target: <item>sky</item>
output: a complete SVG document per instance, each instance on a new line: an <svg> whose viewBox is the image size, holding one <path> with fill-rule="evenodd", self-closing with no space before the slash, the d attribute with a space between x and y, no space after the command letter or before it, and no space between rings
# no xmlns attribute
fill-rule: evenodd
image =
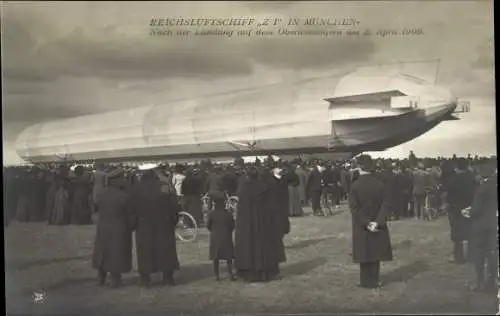
<svg viewBox="0 0 500 316"><path fill-rule="evenodd" d="M290 82L310 78L328 78L359 66L393 62L440 59L438 82L459 98L471 102L471 113L460 114L461 120L445 122L415 140L373 155L384 157L406 157L411 149L418 156L443 156L475 154L488 155L496 154L496 141L493 28L493 1L455 1L278 2L62 2L3 1L2 6L2 96L4 165L21 162L13 147L17 135L26 127L34 123L87 114L154 104L164 104L173 99L184 99L216 93L230 93L235 90ZM372 31L372 36L349 37L293 36L168 36L150 35L151 18L200 18L254 18L259 21L269 18L289 19L314 17L329 18L354 18L360 23L353 28ZM424 34L416 36L374 36L377 30L421 28ZM436 64L422 63L409 66L416 73L434 80ZM294 30L284 22L281 27ZM275 32L279 27L267 27ZM315 29L333 29L328 26ZM332 79L332 92L336 81Z"/></svg>

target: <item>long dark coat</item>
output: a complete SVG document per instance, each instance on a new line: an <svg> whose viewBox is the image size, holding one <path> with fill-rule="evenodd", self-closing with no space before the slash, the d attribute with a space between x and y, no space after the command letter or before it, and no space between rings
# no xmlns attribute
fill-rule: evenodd
<svg viewBox="0 0 500 316"><path fill-rule="evenodd" d="M496 179L491 178L479 185L474 196L471 212L471 226L468 253L469 259L481 259L481 250L485 249L491 251L495 249L494 245L498 245L498 220L497 216L498 208L498 198L497 183Z"/></svg>
<svg viewBox="0 0 500 316"><path fill-rule="evenodd" d="M92 224L91 214L92 215L89 196L90 197L92 191L90 182L84 177L79 177L74 180L72 187L73 191L71 203L71 223L74 224L81 225Z"/></svg>
<svg viewBox="0 0 500 316"><path fill-rule="evenodd" d="M447 196L449 207L448 216L451 228L451 240L454 242L459 242L468 240L470 232L470 220L461 215L461 210L472 205L476 186L476 181L474 175L470 172L460 172L453 175L448 183Z"/></svg>
<svg viewBox="0 0 500 316"><path fill-rule="evenodd" d="M49 221L50 221L51 216L55 206L55 199L58 188L58 186L55 179L54 180L49 186L49 190L48 188L45 206L45 216L48 222Z"/></svg>
<svg viewBox="0 0 500 316"><path fill-rule="evenodd" d="M399 175L395 174L390 170L385 170L381 175L382 180L386 186L386 193L388 194L387 198L389 199L389 206L388 215L399 216L403 216L404 203L402 187L400 188Z"/></svg>
<svg viewBox="0 0 500 316"><path fill-rule="evenodd" d="M45 203L47 190L48 188L45 180L42 175L38 174L30 178L30 186L29 209L29 221L45 221Z"/></svg>
<svg viewBox="0 0 500 316"><path fill-rule="evenodd" d="M236 218L235 241L235 266L239 270L266 271L264 270L274 269L279 262L279 250L275 242L276 229L273 225L272 219L266 205L266 201L268 193L268 188L266 182L259 179L250 179L245 177L241 179L238 190L237 195L239 199L238 208L238 215Z"/></svg>
<svg viewBox="0 0 500 316"><path fill-rule="evenodd" d="M352 176L349 170L343 169L341 171L341 185L344 192L344 193L348 194L350 191L351 184L351 180Z"/></svg>
<svg viewBox="0 0 500 316"><path fill-rule="evenodd" d="M306 191L307 179L308 174L307 173L303 168L297 168L295 172L299 180L298 190L301 203L304 204L307 202L307 195Z"/></svg>
<svg viewBox="0 0 500 316"><path fill-rule="evenodd" d="M61 225L65 225L69 224L70 218L70 214L68 186L67 181L61 180L60 179L59 184L58 183L54 199L54 204L53 208L50 213L48 220L48 224Z"/></svg>
<svg viewBox="0 0 500 316"><path fill-rule="evenodd" d="M288 179L289 212L289 216L302 216L303 214L302 203L299 190L300 184L300 180L297 174L291 169L287 177Z"/></svg>
<svg viewBox="0 0 500 316"><path fill-rule="evenodd" d="M279 262L285 262L286 258L283 240L284 236L290 232L290 223L288 215L289 213L289 205L288 178L292 175L286 175L279 179L272 175L267 178L268 193L266 196L266 208L271 217L271 221L275 236L274 235L275 241L279 251Z"/></svg>
<svg viewBox="0 0 500 316"><path fill-rule="evenodd" d="M16 205L16 217L17 221L24 222L29 221L30 217L30 204L31 184L30 179L26 173L22 174L19 180L19 193Z"/></svg>
<svg viewBox="0 0 500 316"><path fill-rule="evenodd" d="M179 208L175 196L161 191L161 182L154 178L144 177L138 185L134 188L129 201L130 214L136 230L135 236L137 253L138 271L142 274L149 274L158 272L178 270L180 267L176 247L175 227L177 223Z"/></svg>
<svg viewBox="0 0 500 316"><path fill-rule="evenodd" d="M203 216L202 209L203 207L201 199L203 188L203 184L202 180L200 176L192 175L187 175L182 183L181 188L183 195L183 210L192 215L198 224L203 223Z"/></svg>
<svg viewBox="0 0 500 316"><path fill-rule="evenodd" d="M209 214L207 222L207 228L210 233L209 260L231 260L234 258L233 231L235 228L235 222L233 216L225 210L223 206L217 206L216 204L215 210Z"/></svg>
<svg viewBox="0 0 500 316"><path fill-rule="evenodd" d="M98 201L99 217L95 242L92 264L95 269L101 269L107 272L114 273L125 273L130 271L132 267L132 231L129 214L127 214L127 204L128 196L123 190L113 185L111 185L106 188Z"/></svg>
<svg viewBox="0 0 500 316"><path fill-rule="evenodd" d="M388 201L384 184L373 174L362 174L352 185L349 200L349 205L352 215L352 245L353 249L352 253L354 262L364 262L391 261L393 258L390 237L388 228L386 224L388 208ZM380 227L378 232L369 232L366 227L370 221L376 221Z"/></svg>

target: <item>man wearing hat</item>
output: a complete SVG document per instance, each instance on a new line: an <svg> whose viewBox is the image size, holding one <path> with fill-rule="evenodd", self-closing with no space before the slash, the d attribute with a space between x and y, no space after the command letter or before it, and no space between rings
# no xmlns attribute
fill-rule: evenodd
<svg viewBox="0 0 500 316"><path fill-rule="evenodd" d="M289 197L288 184L289 182L288 175L284 173L285 166L280 160L271 164L271 176L267 177L266 182L268 189L268 193L266 197L266 208L268 212L270 212L272 225L275 230L275 234L274 238L271 242L275 243L278 250L278 264L286 261L285 249L283 239L290 231L289 212ZM279 264L276 265L275 277L279 277Z"/></svg>
<svg viewBox="0 0 500 316"><path fill-rule="evenodd" d="M236 219L235 239L234 248L235 262L238 276L243 280L249 282L255 282L268 281L275 278L279 270L279 262L283 259L280 255L284 255L284 247L280 247L277 231L278 227L275 224L266 198L270 193L267 186L266 179L262 179L257 168L252 166L248 168L247 175L241 179L237 194L239 199L238 208L238 215Z"/></svg>
<svg viewBox="0 0 500 316"><path fill-rule="evenodd" d="M471 209L469 213L463 212L465 216L470 218L471 222L471 227L469 244L470 258L474 264L477 280L475 290L495 290L498 271L497 235L498 221L497 215L498 209L497 183L495 177L493 164L485 164L479 168L480 184L476 190L473 200ZM484 272L485 262L488 268L486 277Z"/></svg>
<svg viewBox="0 0 500 316"><path fill-rule="evenodd" d="M360 168L359 177L352 185L349 197L349 205L352 215L352 254L354 262L360 263L360 286L366 288L375 288L379 287L380 261L392 261L392 250L388 227L386 225L390 202L387 196L385 187L381 180L373 173L375 167L370 156L364 154L358 158L358 163Z"/></svg>
<svg viewBox="0 0 500 316"><path fill-rule="evenodd" d="M174 196L168 193L162 192L162 183L153 170L146 170L140 182L134 188L131 193L128 206L130 211L131 222L136 230L135 234L137 255L138 271L140 275L141 285L149 288L151 281L150 277L152 273L162 272L163 276L162 285L174 285L174 271L179 269L179 264L176 246L175 227L178 220L178 205Z"/></svg>
<svg viewBox="0 0 500 316"><path fill-rule="evenodd" d="M447 196L449 207L448 215L451 229L451 239L454 245L453 252L453 262L460 264L466 263L464 252L464 246L463 242L468 240L470 227L470 220L462 215L460 211L471 206L473 200L476 187L476 182L474 174L468 169L469 165L468 160L461 158L457 160L457 168L454 175L451 178L447 190Z"/></svg>
<svg viewBox="0 0 500 316"><path fill-rule="evenodd" d="M322 215L322 212L320 203L321 195L323 191L324 187L323 179L323 175L326 169L321 162L318 162L309 175L306 185L306 190L311 200L313 212L314 215Z"/></svg>
<svg viewBox="0 0 500 316"><path fill-rule="evenodd" d="M124 177L123 170L117 168L107 174L108 181L108 185L100 197L97 204L99 212L99 217L92 262L93 268L98 270L99 285L104 285L107 274L111 274L111 287L118 287L121 283L121 274L131 271L132 265L132 226L127 210L127 206L128 196L123 189L124 183Z"/></svg>

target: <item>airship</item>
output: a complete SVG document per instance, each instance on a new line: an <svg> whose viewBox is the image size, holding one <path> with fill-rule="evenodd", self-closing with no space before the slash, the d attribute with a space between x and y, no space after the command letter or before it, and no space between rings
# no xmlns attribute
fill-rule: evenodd
<svg viewBox="0 0 500 316"><path fill-rule="evenodd" d="M277 85L235 93L193 98L98 114L89 115L35 124L22 131L16 141L16 151L21 158L32 163L41 163L67 161L146 161L161 160L166 161L211 159L244 156L277 155L281 156L318 154L325 155L346 154L351 156L367 151L382 151L414 139L425 133L444 121L460 119L455 114L471 110L469 103L460 101L447 89L432 82L396 69L390 70L373 67L361 67L334 80L313 80L297 83Z"/></svg>

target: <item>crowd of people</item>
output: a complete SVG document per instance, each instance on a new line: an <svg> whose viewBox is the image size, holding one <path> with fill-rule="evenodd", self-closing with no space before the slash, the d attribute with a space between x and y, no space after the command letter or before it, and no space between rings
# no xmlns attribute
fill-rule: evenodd
<svg viewBox="0 0 500 316"><path fill-rule="evenodd" d="M407 160L376 159L363 155L347 161L275 161L271 158L246 165L240 158L227 165L217 165L206 161L193 165L159 165L149 170L118 164L79 165L71 169L68 164L4 168L4 220L6 225L14 218L18 221L45 221L50 225L85 225L93 223L93 214L98 214L96 241L92 266L98 270L99 283L104 285L107 274L111 274L111 286L120 285L121 274L131 271L132 249L132 232L135 231L139 273L143 284L149 286L151 273L162 271L164 284L174 284L174 271L179 269L175 236L175 228L180 210L190 213L200 225L205 225L211 234L210 257L214 264L214 273L219 280L219 260L226 260L230 279L239 278L250 282L277 279L280 274L279 264L286 261L283 237L290 232L289 216L304 216L304 207L311 204L314 215L323 215L320 200L325 196L335 207L347 200L353 219L353 260L360 263L361 286L371 288L379 286L380 261L392 260L390 237L386 222L406 217L425 218L425 197L431 192L436 193L436 207L447 211L450 223L453 246L453 262L466 263L463 241L469 241L470 258L475 264L478 275L478 288L489 288L496 278L497 260L492 255L497 249L496 158L456 158L418 159L412 152ZM239 200L236 221L224 210L224 197L235 194ZM205 224L201 197L207 193L214 207ZM488 261L489 273L487 278L479 277L484 272L484 260ZM233 259L236 271L233 276Z"/></svg>

